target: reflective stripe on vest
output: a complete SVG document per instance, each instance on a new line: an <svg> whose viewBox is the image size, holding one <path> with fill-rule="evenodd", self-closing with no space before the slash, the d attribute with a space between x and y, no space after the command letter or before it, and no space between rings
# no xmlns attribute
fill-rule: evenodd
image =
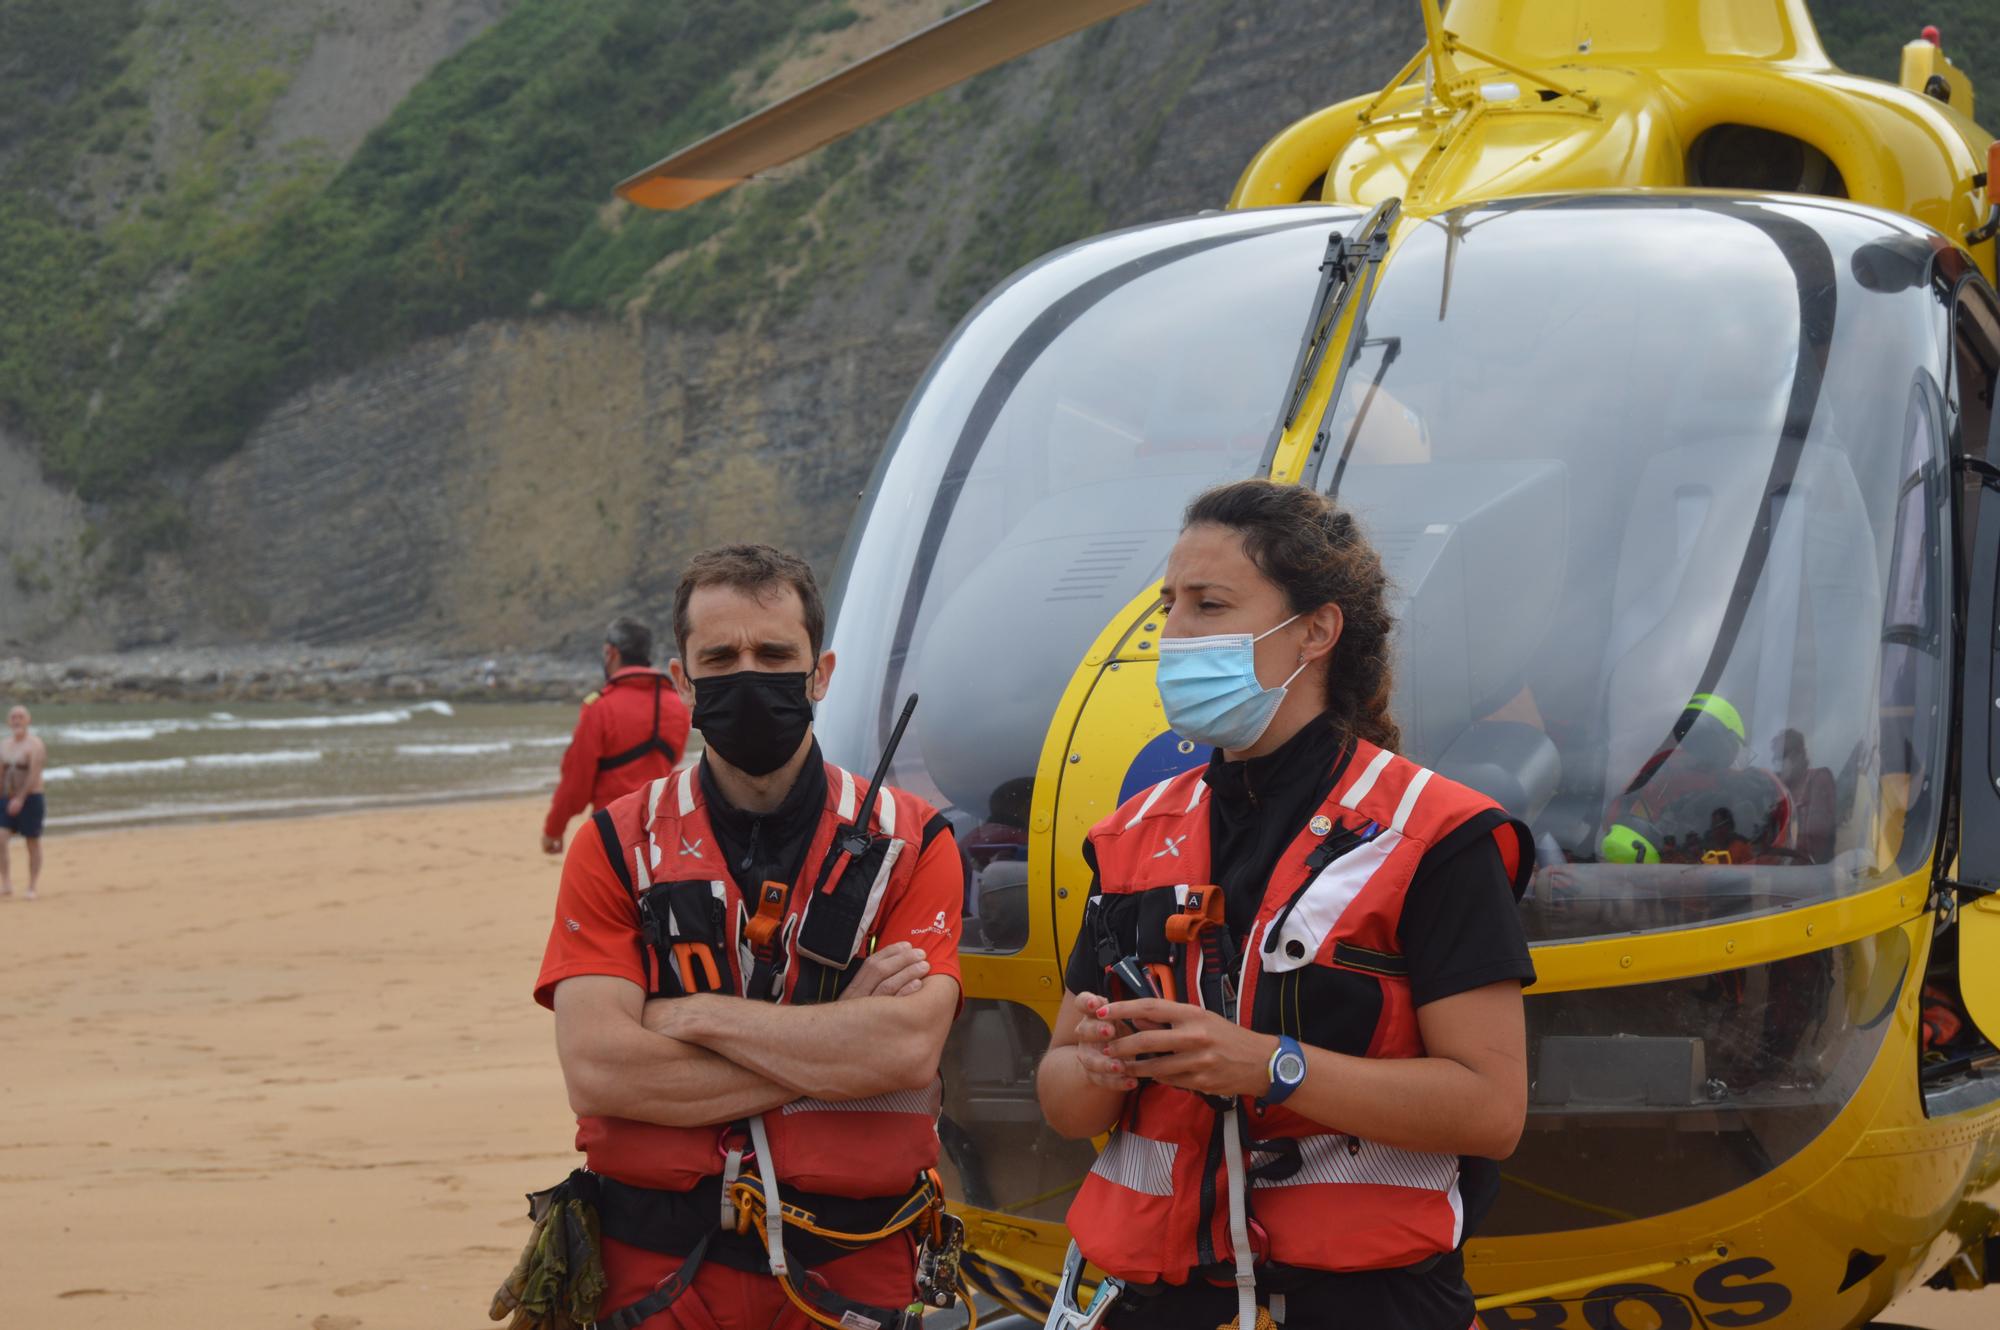
<svg viewBox="0 0 2000 1330"><path fill-rule="evenodd" d="M1281 854L1245 943L1237 978L1238 1020L1252 1022L1259 979L1317 964L1367 973L1385 996L1369 1056L1415 1057L1424 1055L1397 934L1405 892L1425 852L1468 822L1497 808L1490 799L1382 749L1361 741L1320 809L1322 832L1303 831ZM1394 1269L1454 1249L1464 1236L1456 1156L1399 1149L1338 1134L1283 1107L1263 1110L1244 1100L1250 1210L1269 1235L1269 1260L1316 1270ZM1199 1097L1171 1087L1142 1082L1072 1205L1067 1224L1085 1255L1105 1271L1129 1280L1182 1282L1207 1256L1226 1266L1233 1256L1220 1199L1228 1189L1218 1152L1212 1150L1218 1113ZM1108 896L1176 888L1176 899L1212 878L1204 773L1196 768L1139 793L1090 832L1103 892ZM1522 867L1526 833L1504 820L1493 832L1511 876ZM1189 956L1176 954L1174 968L1186 984L1196 973ZM1311 859L1324 843L1340 851L1324 863Z"/></svg>
<svg viewBox="0 0 2000 1330"><path fill-rule="evenodd" d="M895 1092L852 1101L800 1099L762 1115L764 1127L775 1169L781 1187L838 1196L868 1197L904 1194L939 1157L936 1122L941 1106L941 1081L924 1090ZM608 811L619 843L634 868L635 899L678 888L704 900L719 883L724 919L718 962L725 990L741 995L753 967L745 926L756 905L736 884L710 827L696 768L690 766L613 803ZM804 999L797 987L807 969L824 972L793 951L843 820L856 815L859 799L852 774L827 764L827 798L797 881L791 887L777 946L782 960L780 1002ZM907 882L917 867L922 832L934 814L927 804L905 791L882 789L870 830L894 838L870 882L860 928L844 961L851 962L871 936L887 893ZM684 1189L725 1169L715 1126L692 1128L660 1127L648 1133L659 1155L659 1175ZM669 955L650 958L649 975L674 963Z"/></svg>

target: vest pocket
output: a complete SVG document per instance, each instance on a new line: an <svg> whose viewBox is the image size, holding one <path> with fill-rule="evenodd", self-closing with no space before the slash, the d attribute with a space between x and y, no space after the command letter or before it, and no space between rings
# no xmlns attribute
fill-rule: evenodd
<svg viewBox="0 0 2000 1330"><path fill-rule="evenodd" d="M1278 974L1266 973L1257 985L1252 1027L1261 1032L1289 1035L1305 1044L1352 1056L1365 1056L1373 1044L1384 1006L1381 983L1371 975L1317 964Z"/></svg>
<svg viewBox="0 0 2000 1330"><path fill-rule="evenodd" d="M649 952L652 996L676 997L701 992L737 992L724 943L727 887L720 881L687 880L656 883L639 893L638 909L641 931Z"/></svg>

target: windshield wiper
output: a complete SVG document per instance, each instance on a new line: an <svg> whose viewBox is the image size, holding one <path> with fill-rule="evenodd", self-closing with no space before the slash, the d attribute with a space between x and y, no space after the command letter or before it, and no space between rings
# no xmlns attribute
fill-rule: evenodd
<svg viewBox="0 0 2000 1330"><path fill-rule="evenodd" d="M1391 228L1400 211L1400 198L1390 198L1379 204L1347 234L1331 234L1320 269L1322 274L1305 340L1300 347L1279 433L1291 428L1328 349L1332 331L1357 289L1357 278L1365 267L1369 268L1369 287L1388 248Z"/></svg>

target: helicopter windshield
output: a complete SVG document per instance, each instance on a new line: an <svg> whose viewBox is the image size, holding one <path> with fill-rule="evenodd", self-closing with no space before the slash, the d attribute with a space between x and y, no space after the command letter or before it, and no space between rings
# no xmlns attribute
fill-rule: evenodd
<svg viewBox="0 0 2000 1330"><path fill-rule="evenodd" d="M903 694L922 696L890 779L931 799L951 820L974 869L964 945L971 949L1015 951L1026 941L1028 804L1049 720L1078 662L1113 615L1159 573L1187 500L1209 483L1255 474L1274 429L1315 292L1315 277L1330 231L1353 226L1354 211L1318 205L1207 216L1131 230L1060 252L1021 273L966 320L915 394L870 486L869 508L841 562L832 645L840 657L841 687L820 713L817 730L830 756L866 767L880 750Z"/></svg>
<svg viewBox="0 0 2000 1330"><path fill-rule="evenodd" d="M1942 309L1928 286L1930 243L1905 222L1850 205L1698 196L1538 200L1453 213L1420 226L1386 267L1326 421L1329 444L1316 482L1355 510L1383 556L1400 604L1396 712L1409 756L1496 796L1535 830L1540 864L1523 909L1533 939L1548 940L1687 926L1852 892L1914 871L1935 844L1948 681L1944 661Z"/></svg>

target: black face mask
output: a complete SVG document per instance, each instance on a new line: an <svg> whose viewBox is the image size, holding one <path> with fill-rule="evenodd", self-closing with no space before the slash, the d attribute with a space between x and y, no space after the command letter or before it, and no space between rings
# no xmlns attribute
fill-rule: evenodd
<svg viewBox="0 0 2000 1330"><path fill-rule="evenodd" d="M812 706L805 693L807 673L748 671L693 679L696 696L691 720L709 748L730 765L750 776L764 776L783 766L798 750L813 720Z"/></svg>

